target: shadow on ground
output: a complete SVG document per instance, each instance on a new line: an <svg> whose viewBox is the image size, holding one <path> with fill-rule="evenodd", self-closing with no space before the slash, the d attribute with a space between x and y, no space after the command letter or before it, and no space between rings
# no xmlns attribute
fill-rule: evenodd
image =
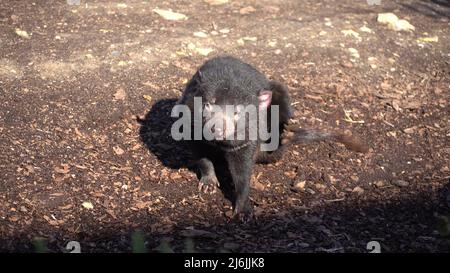
<svg viewBox="0 0 450 273"><path fill-rule="evenodd" d="M398 4L407 9L411 11L419 13L429 17L436 18L442 17L446 18L450 18L450 1L446 0L434 0L430 1L423 0L411 3L398 2Z"/></svg>
<svg viewBox="0 0 450 273"><path fill-rule="evenodd" d="M195 219L179 219L170 230L159 232L152 231L152 225L160 220L150 216L146 219L136 219L132 226L119 222L106 226L99 227L94 223L86 224L76 236L71 238L62 232L50 232L46 234L35 234L31 225L21 238L0 238L0 251L32 252L34 248L32 242L27 238L31 235L44 237L48 239L49 252L63 252L68 241L75 240L79 241L84 252L131 252L131 234L137 230L142 230L146 236L147 248L152 252L164 241L176 252L182 252L187 238L192 238L197 252L216 252L225 251L248 252L367 252L366 243L374 240L380 242L382 252L417 252L448 251L450 244L450 237L441 235L442 225L439 221L441 215L450 216L450 206L449 183L436 194L431 192L413 196L409 199L381 202L377 201L367 202L361 201L354 203L334 202L325 204L316 209L310 209L302 207L293 207L288 210L273 214L262 213L255 221L248 223L229 222L226 217L213 224L201 224ZM99 231L94 234L83 233L82 229Z"/></svg>
<svg viewBox="0 0 450 273"><path fill-rule="evenodd" d="M174 169L187 168L196 173L198 179L200 179L200 175L196 167L193 155L190 147L192 143L186 140L178 141L174 140L171 135L171 128L176 119L171 117L171 112L177 100L175 99L163 99L155 103L143 119L137 119L140 124L139 136L141 140L146 146L150 152L154 154L163 165L169 168ZM220 189L224 195L229 200L233 200L231 181L231 176L228 171L227 166L223 164L225 159L213 160L215 169L220 185Z"/></svg>
<svg viewBox="0 0 450 273"><path fill-rule="evenodd" d="M151 152L157 156L164 166L174 169L177 169L189 166L192 159L192 155L186 142L187 141L175 141L171 136L171 129L172 125L175 121L175 119L171 117L171 111L176 102L176 99L164 99L155 103L149 112L145 115L144 119L138 119L140 126L139 135L141 140Z"/></svg>

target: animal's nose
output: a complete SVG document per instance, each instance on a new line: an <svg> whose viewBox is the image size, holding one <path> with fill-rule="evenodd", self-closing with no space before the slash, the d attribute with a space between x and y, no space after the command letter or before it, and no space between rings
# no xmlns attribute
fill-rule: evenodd
<svg viewBox="0 0 450 273"><path fill-rule="evenodd" d="M211 128L211 130L214 135L219 137L222 136L223 131L222 128L219 127L215 125L214 124Z"/></svg>

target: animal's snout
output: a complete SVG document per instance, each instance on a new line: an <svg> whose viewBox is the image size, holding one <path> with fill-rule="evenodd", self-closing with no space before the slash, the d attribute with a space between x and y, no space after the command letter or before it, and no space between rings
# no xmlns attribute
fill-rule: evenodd
<svg viewBox="0 0 450 273"><path fill-rule="evenodd" d="M211 131L216 138L222 138L223 136L223 132L224 130L215 124L211 127Z"/></svg>
<svg viewBox="0 0 450 273"><path fill-rule="evenodd" d="M207 129L212 135L214 139L218 140L222 140L228 138L234 134L235 128L234 130L235 122L233 116L229 116L223 111L213 111L211 112L206 112L204 118L205 125ZM207 111L210 106L205 104L204 109Z"/></svg>

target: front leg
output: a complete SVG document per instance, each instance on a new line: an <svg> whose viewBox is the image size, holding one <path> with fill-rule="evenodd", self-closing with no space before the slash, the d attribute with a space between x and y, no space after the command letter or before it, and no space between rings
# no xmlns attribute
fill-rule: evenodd
<svg viewBox="0 0 450 273"><path fill-rule="evenodd" d="M227 152L225 156L228 166L229 171L234 185L234 207L233 212L234 216L239 216L242 214L248 216L252 214L252 207L250 203L249 197L250 181L253 167L254 163L253 158L256 148L254 145L250 145L241 149L237 151L231 152Z"/></svg>
<svg viewBox="0 0 450 273"><path fill-rule="evenodd" d="M201 177L199 182L199 186L198 187L199 191L206 193L211 193L211 194L215 192L219 185L219 183L215 173L214 167L212 161L205 157L203 158L202 158L197 162L197 166L200 172Z"/></svg>

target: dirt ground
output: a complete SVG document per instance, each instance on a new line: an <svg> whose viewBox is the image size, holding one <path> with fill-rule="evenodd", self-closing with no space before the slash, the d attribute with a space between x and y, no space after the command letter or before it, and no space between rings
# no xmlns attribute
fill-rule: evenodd
<svg viewBox="0 0 450 273"><path fill-rule="evenodd" d="M445 231L445 217L450 216L450 106L450 5L448 1L381 1L381 5L370 5L365 1L336 0L328 1L299 0L225 1L145 1L81 1L81 5L70 5L63 1L0 1L0 252L33 252L35 238L44 238L50 252L63 252L68 241L79 241L83 252L131 252L131 235L138 230L144 233L148 250L171 248L178 253L193 243L198 252L367 252L368 241L379 241L382 252L450 252L450 241ZM367 154L352 153L339 144L323 143L293 147L278 164L256 166L253 173L251 195L258 219L249 223L237 223L229 220L230 202L219 192L213 195L198 194L196 175L184 165L189 156L181 144L170 140L170 110L190 77L207 58L223 54L235 55L258 68L270 78L284 82L291 90L296 119L306 127L350 130L367 140L371 149ZM412 32L395 31L377 22L377 14L390 11L416 27ZM166 20L155 12L154 8L171 9L187 17L178 21Z"/></svg>

